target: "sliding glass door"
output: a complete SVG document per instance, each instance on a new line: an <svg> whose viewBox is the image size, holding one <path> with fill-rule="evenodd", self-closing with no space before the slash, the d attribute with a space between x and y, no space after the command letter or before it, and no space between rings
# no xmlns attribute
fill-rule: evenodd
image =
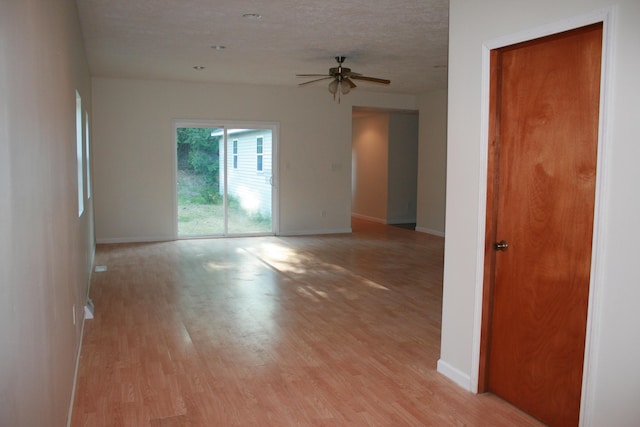
<svg viewBox="0 0 640 427"><path fill-rule="evenodd" d="M177 236L181 238L196 237L274 234L274 153L277 142L277 129L276 125L209 126L205 123L177 122L175 128L176 135L177 211Z"/></svg>

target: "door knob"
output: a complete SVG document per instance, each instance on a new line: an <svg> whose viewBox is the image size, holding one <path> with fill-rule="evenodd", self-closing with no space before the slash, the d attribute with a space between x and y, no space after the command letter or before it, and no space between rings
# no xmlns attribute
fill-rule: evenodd
<svg viewBox="0 0 640 427"><path fill-rule="evenodd" d="M504 240L502 240L499 242L494 243L494 249L498 251L506 251L508 248L508 243Z"/></svg>

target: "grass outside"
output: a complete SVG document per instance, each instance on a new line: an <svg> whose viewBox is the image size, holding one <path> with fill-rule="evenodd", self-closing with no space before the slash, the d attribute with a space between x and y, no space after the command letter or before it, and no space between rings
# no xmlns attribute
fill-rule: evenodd
<svg viewBox="0 0 640 427"><path fill-rule="evenodd" d="M220 235L224 233L224 206L220 197L220 202L208 203L203 196L206 187L202 178L182 170L178 170L178 236L187 236ZM231 199L229 203L228 216L228 233L259 233L272 231L271 218L264 218L250 213L243 209L237 201Z"/></svg>

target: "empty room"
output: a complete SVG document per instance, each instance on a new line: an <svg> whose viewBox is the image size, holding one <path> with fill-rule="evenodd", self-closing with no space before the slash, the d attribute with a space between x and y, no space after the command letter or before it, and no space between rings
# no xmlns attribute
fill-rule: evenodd
<svg viewBox="0 0 640 427"><path fill-rule="evenodd" d="M0 2L0 383L0 426L539 426L636 426L640 424L639 271L636 266L640 208L638 151L640 4L635 0L485 1L435 0L295 2L136 0L34 0Z"/></svg>

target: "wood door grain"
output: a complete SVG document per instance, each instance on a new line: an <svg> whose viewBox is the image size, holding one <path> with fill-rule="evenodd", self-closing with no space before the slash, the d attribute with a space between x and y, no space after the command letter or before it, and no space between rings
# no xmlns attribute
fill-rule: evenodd
<svg viewBox="0 0 640 427"><path fill-rule="evenodd" d="M548 424L561 426L578 425L588 303L596 169L602 24L595 25L500 49L491 57L495 61L492 82L499 85L492 108L493 139L490 152L495 158L489 184L488 212L496 222L488 228L488 244L505 239L509 248L488 259L492 266L485 275L492 297L490 303L490 329L487 335L487 388Z"/></svg>

